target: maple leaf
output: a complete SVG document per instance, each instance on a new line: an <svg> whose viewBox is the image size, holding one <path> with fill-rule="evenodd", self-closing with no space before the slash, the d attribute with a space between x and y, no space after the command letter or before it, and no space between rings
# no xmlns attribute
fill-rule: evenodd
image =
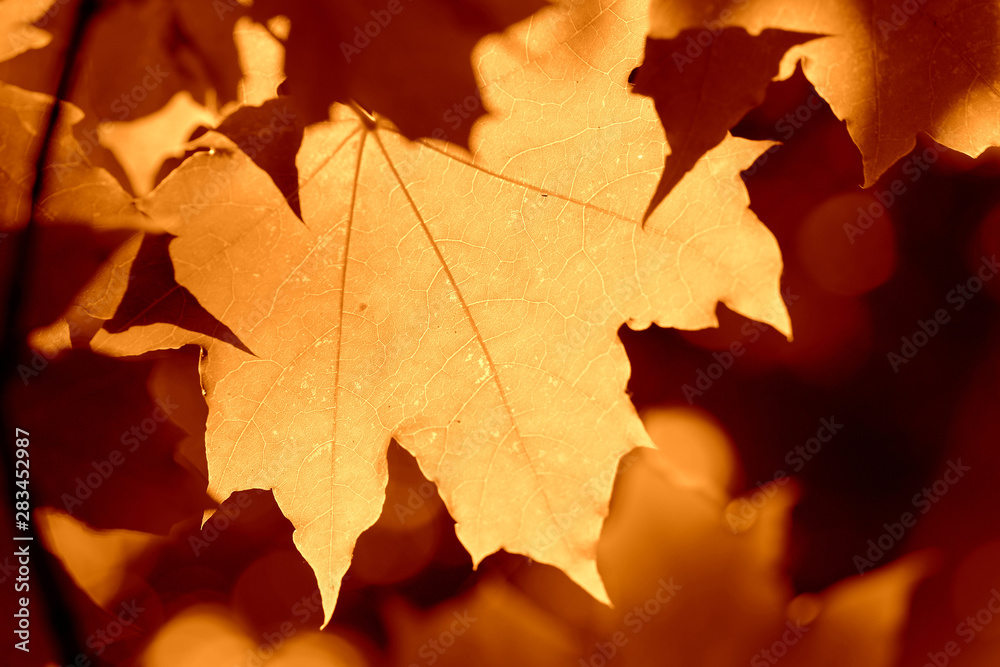
<svg viewBox="0 0 1000 667"><path fill-rule="evenodd" d="M170 323L185 330L200 333L227 341L250 353L227 327L205 310L189 291L176 283L173 276L173 267L168 252L168 246L173 237L168 234L156 235L148 234L143 237L140 246L125 248L115 258L122 262L121 267L128 267L128 283L133 284L135 289L124 291L114 310L104 318L103 326L106 331L116 333L130 327L153 322ZM165 296L151 303L136 296L143 293L159 293ZM100 317L89 303L83 310L92 316Z"/></svg>
<svg viewBox="0 0 1000 667"><path fill-rule="evenodd" d="M115 597L123 587L125 577L149 574L141 570L135 574L128 571L144 552L154 551L165 542L164 538L150 533L121 529L102 531L95 530L66 512L50 508L39 508L38 523L48 550L57 556L74 581L97 605L104 609L112 608Z"/></svg>
<svg viewBox="0 0 1000 667"><path fill-rule="evenodd" d="M547 568L521 566L509 575L480 577L472 589L426 610L415 610L404 604L386 605L394 665L407 665L434 651L443 667L473 664L508 665L594 664L643 665L658 664L739 665L779 664L792 666L849 665L853 667L887 667L897 657L907 618L906 610L918 584L934 570L930 552L910 554L875 571L841 580L820 593L795 596L781 564L786 557L795 484L786 478L756 493L768 499L730 498L727 488L737 467L727 435L701 413L685 408L651 410L643 419L657 448L633 452L622 461L613 504L600 544L600 562L615 608L602 608L567 586ZM435 651L448 631L462 636L447 650ZM703 633L707 624L726 641L706 641Z"/></svg>
<svg viewBox="0 0 1000 667"><path fill-rule="evenodd" d="M598 599L607 600L595 563L595 548L618 460L627 450L650 443L625 392L630 367L616 332L623 323L698 328L716 325L716 302L791 333L779 292L780 254L774 239L750 211L740 175L768 145L729 137L695 166L641 226L663 162L664 138L650 99L629 94L627 80L641 53L646 7L631 0L602 9L590 6L552 7L500 35L484 39L474 52L486 114L471 130L471 154L445 142L407 140L392 123L352 107L334 106L331 121L307 128L298 157L300 221L268 176L227 138L210 132L199 139L205 147L172 172L141 205L176 238L169 245L176 282L237 336L247 349L161 321L95 335L94 349L121 355L197 342L208 350L201 372L210 411L206 435L211 495L219 500L244 487L270 488L295 529L295 543L316 572L328 622L357 537L377 520L385 497L387 448L392 437L415 456L426 476L435 481L475 564L501 547L558 566ZM154 303L170 295L155 291L141 296Z"/></svg>
<svg viewBox="0 0 1000 667"><path fill-rule="evenodd" d="M156 359L130 360L104 357L85 350L74 350L53 359L27 382L12 381L7 397L9 412L34 425L33 436L48 444L33 454L38 466L48 472L34 483L39 493L51 506L61 508L95 528L121 528L166 533L171 525L204 507L204 481L192 476L174 460L173 453L184 432L168 418L178 409L177 397L155 400L145 389L157 365ZM73 419L44 419L51 414L73 415Z"/></svg>
<svg viewBox="0 0 1000 667"><path fill-rule="evenodd" d="M766 88L776 74L783 55L791 46L809 40L813 36L766 29L758 36L751 36L741 29L728 29L722 31L705 49L710 53L694 60L685 55L685 48L699 33L694 30L685 31L672 40L647 38L643 63L629 78L634 81L633 91L653 98L671 150L667 157L663 175L646 212L646 218L704 153L723 141L731 128L749 111L763 102Z"/></svg>
<svg viewBox="0 0 1000 667"><path fill-rule="evenodd" d="M89 164L84 146L74 136L74 126L81 118L80 109L65 105L51 143L48 163L43 172L43 188L34 214L37 225L32 259L27 276L3 275L5 282L23 280L28 290L18 325L28 330L47 325L64 313L74 295L97 309L108 296L115 305L125 290L125 282L113 283L110 279L113 274L105 262L130 238L141 236L141 230L155 228L135 207L132 199L107 172ZM0 247L5 267L15 267L12 254L21 248L20 238L31 214L31 191L36 178L35 164L41 136L52 104L52 97L0 83L0 123L4 139L0 147L0 184L5 195L0 207ZM105 289L88 293L94 280L103 283Z"/></svg>
<svg viewBox="0 0 1000 667"><path fill-rule="evenodd" d="M83 110L92 121L103 123L141 117L161 108L179 91L189 91L194 99L205 103L211 96L220 106L237 98L237 84L241 75L233 31L238 14L218 14L212 3L195 0L142 0L138 2L107 2L88 26L88 35L75 62L79 75L67 98ZM53 35L46 47L30 50L0 64L0 80L38 92L54 94L64 54L77 14L75 4L59 1L46 18L46 29Z"/></svg>
<svg viewBox="0 0 1000 667"><path fill-rule="evenodd" d="M19 2L7 2L0 4L0 34L7 38L0 41L0 62L10 59L26 51L45 47L52 37L36 24L53 10L54 0L31 0Z"/></svg>
<svg viewBox="0 0 1000 667"><path fill-rule="evenodd" d="M223 115L228 114L218 129L225 134L236 129L238 145L249 140L248 154L256 158L266 145L268 155L257 163L266 169L275 159L270 156L279 148L289 154L288 161L293 161L295 149L283 150L290 125L283 110L278 126L268 123L272 119L268 113L254 114L254 109L266 111L276 98L278 85L285 78L282 69L284 48L271 30L278 30L280 23L276 18L268 29L239 14L223 22L223 29L232 28L232 36L220 41L227 46L217 58L222 61L221 69L227 73L234 66L228 42L234 42L240 75L235 101L217 95L207 96L203 106L186 90L175 92L166 105L141 118L128 116L123 120L103 121L94 136L113 153L136 195L145 195L184 158L185 143L205 128L219 126ZM213 7L221 19L236 10L230 4L214 3ZM272 173L280 189L286 184L281 178L294 178L294 174ZM206 68L213 69L212 59L206 58ZM268 124L255 127L254 120L262 120ZM229 72L225 78L229 81L237 76ZM280 135L278 143L273 143L275 131Z"/></svg>
<svg viewBox="0 0 1000 667"><path fill-rule="evenodd" d="M871 187L892 164L915 148L917 133L926 133L939 143L975 157L989 147L1000 144L1000 72L995 27L1000 20L1000 7L995 3L948 0L933 3L880 0L864 3L807 0L791 3L781 0L747 0L724 4L655 0L651 7L651 37L672 38L685 28L696 28L706 41L725 26L742 26L755 35L767 27L829 36L792 49L782 68L782 79L791 74L796 61L801 59L805 75L846 126L864 159L864 187ZM697 41L693 53L699 53Z"/></svg>
<svg viewBox="0 0 1000 667"><path fill-rule="evenodd" d="M365 108L391 119L406 136L444 138L466 146L471 122L460 122L483 114L476 78L469 58L477 42L488 33L497 32L546 6L545 0L357 0L332 2L309 0L259 0L249 12L260 23L280 14L289 18L292 26L285 42L287 79L281 89L296 98L308 124L326 120L331 103L356 101Z"/></svg>
<svg viewBox="0 0 1000 667"><path fill-rule="evenodd" d="M267 101L258 106L240 108L224 120L217 130L238 145L256 164L270 175L275 184L285 197L289 206L296 215L301 217L298 195L298 172L294 159L303 138L303 128L294 111L290 111L288 101L281 98Z"/></svg>

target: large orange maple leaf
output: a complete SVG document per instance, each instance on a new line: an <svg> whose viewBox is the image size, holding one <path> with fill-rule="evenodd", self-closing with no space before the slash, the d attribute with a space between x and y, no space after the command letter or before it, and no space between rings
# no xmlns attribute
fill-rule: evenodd
<svg viewBox="0 0 1000 667"><path fill-rule="evenodd" d="M316 571L328 621L358 536L378 519L387 478L386 450L392 437L415 456L426 476L435 481L476 564L501 547L559 567L598 599L608 599L595 564L595 550L619 457L650 442L625 391L630 367L616 332L620 326L713 327L717 302L791 333L778 287L782 264L775 239L747 208L748 198L739 175L768 145L730 137L700 160L642 225L664 163L665 139L651 100L628 92L628 74L640 62L647 23L643 2L623 0L601 9L588 4L548 8L505 32L482 39L473 55L486 114L470 128L471 153L437 140L409 141L389 122L355 107L334 105L331 121L307 127L298 157L300 220L270 178L228 139L214 132L200 138L203 148L171 173L143 203L143 210L176 237L169 246L177 286L143 295L155 306L183 288L234 334L225 340L141 317L93 337L95 350L128 355L195 342L207 349L201 373L210 410L206 437L211 493L219 500L242 488L269 488L295 528L295 543Z"/></svg>

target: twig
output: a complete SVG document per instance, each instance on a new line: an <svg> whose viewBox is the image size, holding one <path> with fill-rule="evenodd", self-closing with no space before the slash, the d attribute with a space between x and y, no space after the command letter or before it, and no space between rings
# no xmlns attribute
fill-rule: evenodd
<svg viewBox="0 0 1000 667"><path fill-rule="evenodd" d="M61 101L70 93L75 77L77 57L90 21L99 8L99 0L82 0L73 27L63 58L64 63L55 94L55 99L47 118L35 167L35 174L31 190L31 202L28 219L18 237L12 237L10 241L18 244L11 273L11 286L5 309L3 334L0 340L0 367L6 369L8 381L14 376L17 359L27 348L27 333L19 318L28 287L28 279L35 242L37 218L45 183L45 167L49 159L62 105ZM39 545L31 560L35 576L40 585L44 605L48 614L62 664L76 664L77 655L81 653L75 632L72 613L63 600L56 575L58 567L53 556L43 548L33 519L22 536L31 538L29 544ZM15 468L15 458L12 425L8 423L6 411L0 409L0 455L8 475L4 475L4 488L14 517L14 487L10 478ZM36 507L39 499L35 493Z"/></svg>

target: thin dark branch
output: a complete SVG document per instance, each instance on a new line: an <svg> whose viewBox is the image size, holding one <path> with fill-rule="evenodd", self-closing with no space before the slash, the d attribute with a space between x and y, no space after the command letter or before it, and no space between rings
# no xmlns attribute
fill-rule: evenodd
<svg viewBox="0 0 1000 667"><path fill-rule="evenodd" d="M8 381L16 376L17 359L27 351L26 330L19 318L28 287L28 280L34 248L38 213L45 184L45 167L49 160L62 106L60 101L68 97L74 83L77 58L90 21L99 8L99 0L82 0L62 59L63 65L55 94L55 99L45 122L34 172L28 220L18 234L12 234L9 242L18 244L11 273L11 284L4 315L4 326L0 346L0 367L5 368ZM32 539L17 544L31 544L31 581L39 584L62 664L76 664L80 644L77 640L72 613L62 597L57 577L58 566L54 557L45 550L33 520L28 522L28 530L18 532L19 536ZM15 465L14 424L10 423L5 410L0 410L0 453L5 471L4 486L8 500L11 504L11 520L14 519L14 492L13 477ZM37 508L41 501L36 491L30 494L32 508ZM33 637L37 641L42 635L36 627ZM46 446L45 442L30 446Z"/></svg>

